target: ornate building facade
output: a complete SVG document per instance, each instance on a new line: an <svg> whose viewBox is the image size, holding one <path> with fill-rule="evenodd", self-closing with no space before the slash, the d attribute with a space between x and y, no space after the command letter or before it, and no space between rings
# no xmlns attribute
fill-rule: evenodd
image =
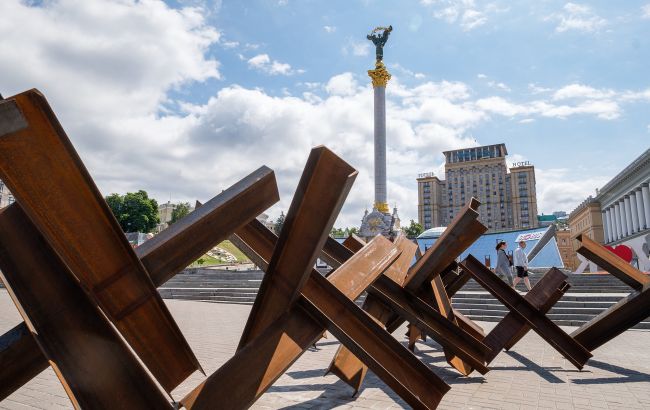
<svg viewBox="0 0 650 410"><path fill-rule="evenodd" d="M650 150L649 148L631 163L598 191L596 196L587 198L570 214L569 223L574 253L579 245L576 237L582 233L599 242L604 244L625 260L643 271L650 271ZM577 254L579 260L586 263L584 258ZM597 268L591 264L590 270Z"/></svg>
<svg viewBox="0 0 650 410"><path fill-rule="evenodd" d="M492 232L516 229L529 229L538 227L537 214L536 187L534 167L528 163L513 164L508 171L506 160L507 150L505 144L492 145L449 151L445 151L445 180L440 179L432 173L422 174L417 178L418 186L418 210L419 222L425 229L448 225L458 213L472 197L478 198L481 203L479 220Z"/></svg>

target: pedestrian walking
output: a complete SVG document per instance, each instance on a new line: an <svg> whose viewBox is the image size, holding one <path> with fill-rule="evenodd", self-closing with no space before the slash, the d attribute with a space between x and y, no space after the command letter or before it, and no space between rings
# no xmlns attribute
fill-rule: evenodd
<svg viewBox="0 0 650 410"><path fill-rule="evenodd" d="M514 252L513 258L513 262L518 276L514 278L513 288L516 288L516 286L521 280L523 278L526 287L529 292L531 288L530 282L528 276L528 261L527 256L524 250L526 247L526 241L520 241L519 246Z"/></svg>
<svg viewBox="0 0 650 410"><path fill-rule="evenodd" d="M496 245L497 257L496 273L501 276L505 276L510 286L513 286L513 278L510 259L506 253L507 244L503 241L501 241Z"/></svg>

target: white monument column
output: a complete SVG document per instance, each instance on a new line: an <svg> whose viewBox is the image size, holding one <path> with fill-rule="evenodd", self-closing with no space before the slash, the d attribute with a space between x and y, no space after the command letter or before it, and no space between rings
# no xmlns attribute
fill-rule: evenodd
<svg viewBox="0 0 650 410"><path fill-rule="evenodd" d="M615 221L616 227L616 236L615 240L621 239L622 235L622 221L620 207L620 203L617 202L614 206Z"/></svg>
<svg viewBox="0 0 650 410"><path fill-rule="evenodd" d="M618 202L618 212L620 216L621 214L621 237L617 239L622 239L626 237L627 235L627 220L625 220L625 200L621 198Z"/></svg>
<svg viewBox="0 0 650 410"><path fill-rule="evenodd" d="M650 188L648 183L644 183L643 185L642 183L642 191L643 205L645 214L646 224L647 227L650 227Z"/></svg>
<svg viewBox="0 0 650 410"><path fill-rule="evenodd" d="M647 229L649 226L645 216L645 210L643 202L642 192L641 187L637 187L635 191L635 196L637 204L637 208L639 221L640 230Z"/></svg>
<svg viewBox="0 0 650 410"><path fill-rule="evenodd" d="M613 227L612 221L611 208L608 208L605 212L605 221L607 229L606 236L606 242L608 243L612 241Z"/></svg>
<svg viewBox="0 0 650 410"><path fill-rule="evenodd" d="M635 233L639 231L639 222L637 205L635 191L631 191L629 195L630 201L630 205L632 220L632 227L633 233Z"/></svg>
<svg viewBox="0 0 650 410"><path fill-rule="evenodd" d="M389 213L389 209L387 199L387 181L386 170L387 166L386 151L386 117L385 94L386 86L391 77L381 60L377 59L374 70L368 70L368 75L371 77L374 91L374 148L375 182L375 208L383 213Z"/></svg>
<svg viewBox="0 0 650 410"><path fill-rule="evenodd" d="M629 195L625 195L624 198L624 214L626 218L626 227L627 231L626 236L628 236L632 234L633 233L632 228L632 219Z"/></svg>
<svg viewBox="0 0 650 410"><path fill-rule="evenodd" d="M375 174L375 204L378 210L382 212L388 212L387 196L386 151L386 121L385 98L385 86L374 86L374 152Z"/></svg>

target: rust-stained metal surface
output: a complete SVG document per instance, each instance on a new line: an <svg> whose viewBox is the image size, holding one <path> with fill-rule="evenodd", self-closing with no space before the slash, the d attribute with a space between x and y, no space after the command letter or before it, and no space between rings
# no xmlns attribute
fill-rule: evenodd
<svg viewBox="0 0 650 410"><path fill-rule="evenodd" d="M33 90L0 102L0 148L0 173L18 199L7 215L24 215L19 226L13 220L4 224L8 237L17 237L25 232L37 232L48 245L42 249L24 249L29 255L40 252L54 254L57 245L56 255L67 268L84 266L89 269L97 268L97 272L82 272L75 278L81 280L93 307L99 294L110 299L101 307L113 310L109 318L128 323L118 329L136 325L127 320L136 311L156 309L156 303L162 303L153 285L159 285L225 238L234 230L248 222L279 199L273 172L264 166L213 199L201 210L184 219L134 252L124 238L84 167L42 95ZM89 385L94 380L75 380L80 377L75 368L57 366L66 371L59 371L53 358L64 354L66 346L55 343L45 350L44 342L36 343L28 326L22 323L0 338L0 399L4 398L47 367L49 356L65 386ZM198 364L175 324L155 321L162 315L166 320L172 317L163 311L153 315L145 328L135 328L127 338L142 337L135 343L158 358L144 360L167 391L183 380L188 370L187 363L196 368ZM111 256L119 256L125 265L97 287L87 287L108 272L106 267L99 267L90 259L106 251ZM78 205L85 217L97 211L97 218L86 225L100 229L93 234L105 233L106 237L84 244L76 237L66 238L79 232L81 237L88 238L88 229L76 215L66 218ZM95 355L104 355L107 351L99 342L85 344L86 360L93 364ZM19 296L15 300L24 316L29 312L41 313L34 305L48 301L33 298L32 302L22 302ZM169 346L155 339L161 334L156 327L163 328L163 335L171 335L177 345ZM13 281L16 292L29 296L14 276L6 276L7 286ZM80 325L102 328L91 316L83 316ZM14 250L5 259L14 261L26 256ZM121 288L127 286L122 300L109 296ZM51 217L48 212L57 205L64 208ZM40 332L41 340L49 341L47 332ZM59 295L51 291L43 294L54 299ZM118 259L107 267L112 270L119 263ZM116 311L115 302L121 303L122 311ZM40 183L47 186L34 194ZM136 294L130 292L135 279ZM153 296L142 296L153 288ZM105 380L100 371L95 379ZM51 202L44 201L44 195L50 195ZM153 399L149 407L158 407ZM131 387L140 385L131 380ZM41 316L39 326L45 326ZM92 247L107 245L98 250ZM136 299L128 305L128 298ZM137 263L131 264L132 255ZM112 385L106 382L106 390ZM54 333L58 337L66 336Z"/></svg>
<svg viewBox="0 0 650 410"><path fill-rule="evenodd" d="M537 333L575 366L579 369L592 357L591 353L538 310L532 303L524 298L474 257L470 255L460 264L462 269L471 274L473 278L509 309L523 320Z"/></svg>
<svg viewBox="0 0 650 410"><path fill-rule="evenodd" d="M502 319L484 339L485 344L490 347L490 353L486 356L486 360L489 364L500 353L502 349L511 349L530 329L526 321L519 314L511 311ZM546 314L568 289L570 285L566 282L567 276L555 268L548 271L524 297L532 306L538 310L540 314Z"/></svg>
<svg viewBox="0 0 650 410"><path fill-rule="evenodd" d="M0 401L4 399L47 368L49 364L47 360L40 350L30 331L24 322L22 322L4 334L0 338Z"/></svg>
<svg viewBox="0 0 650 410"><path fill-rule="evenodd" d="M403 258L384 275L402 290L398 292L393 286L393 295L387 296L385 285L382 292L377 288L386 281L382 276L368 290L368 296L364 302L363 309L385 327L391 333L407 320L412 323L409 329L409 347L412 348L417 338L427 335L433 338L443 346L448 362L462 374L468 375L476 368L483 374L490 370L485 366L483 356L487 351L483 344L484 350L471 346L476 341L480 342L484 336L482 329L467 318L457 313L452 307L441 278L441 274L447 274L456 267L455 259L487 229L477 221L479 201L472 199L446 230L446 241L454 241L454 244L443 244L442 237L414 264L410 266L418 247L403 236L396 237L395 244L409 250L403 253ZM328 369L358 392L367 371L364 363L344 346L340 346ZM466 275L453 283L460 288L470 277ZM355 241L358 250L362 245ZM420 309L413 310L415 303Z"/></svg>
<svg viewBox="0 0 650 410"><path fill-rule="evenodd" d="M468 204L459 213L441 236L409 270L404 286L414 292L418 292L422 284L431 282L434 276L440 274L451 264L455 261L458 256L482 235L488 229L478 221L478 207L481 203L473 197Z"/></svg>
<svg viewBox="0 0 650 410"><path fill-rule="evenodd" d="M183 404L189 408L211 408L215 400L219 400L221 408L240 408L249 406L308 348L322 336L323 329L329 328L343 339L348 335L353 335L352 340L340 340L358 350L361 345L366 359L388 385L396 390L404 400L419 408L434 408L446 390L440 386L441 381L427 369L425 380L418 380L423 369L416 358L395 341L379 343L374 339L388 335L364 315L352 301L362 293L364 286L385 271L400 253L384 238L378 237L345 263L326 279L313 269L303 288L299 303L265 329L260 335L238 350L235 356L197 388L183 399ZM235 235L260 257L269 260L275 246L272 233L258 221L254 221L238 231ZM421 407L423 399L404 389L404 382L411 386L420 386L424 383L428 392L425 398L436 393L436 400L427 403L426 407ZM248 378L236 387L231 381L242 368L247 369ZM370 258L370 255L380 255L393 252L389 258ZM408 381L397 381L394 374L408 376ZM219 399L224 393L231 396L226 401ZM383 369L396 369L388 375ZM307 309L309 319L304 318ZM397 355L400 360L393 360ZM320 284L313 283L320 280Z"/></svg>
<svg viewBox="0 0 650 410"><path fill-rule="evenodd" d="M14 105L26 123L26 127L0 136L0 177L9 188L25 213L57 254L81 283L83 287L95 300L164 388L169 392L200 366L197 360L118 224L42 94L34 90L0 101L1 106Z"/></svg>
<svg viewBox="0 0 650 410"><path fill-rule="evenodd" d="M306 282L320 252L327 239L339 212L357 174L356 170L325 147L321 146L312 149L286 217L274 251L269 261L269 265L240 340L238 349L246 344L295 303L305 282Z"/></svg>
<svg viewBox="0 0 650 410"><path fill-rule="evenodd" d="M34 227L16 203L0 211L0 267L3 281L38 345L55 371L75 408L141 408L172 409L168 400L101 312L83 291L74 277L45 240Z"/></svg>
<svg viewBox="0 0 650 410"><path fill-rule="evenodd" d="M571 336L590 350L593 350L601 346L645 319L650 315L650 278L624 261L601 245L583 235L578 237L581 242L578 252L619 279L633 288L633 292L573 332Z"/></svg>
<svg viewBox="0 0 650 410"><path fill-rule="evenodd" d="M279 200L277 186L273 172L266 167L262 167L207 202L200 210L191 213L191 218L184 218L173 225L174 229L167 229L143 245L135 249L136 254L148 271L155 286L159 286L173 276L179 267L188 265L196 259L197 252L200 256L223 240L233 229L232 225L252 220L261 212ZM0 400L4 399L18 388L44 370L49 364L35 343L28 329L23 323L0 338L0 369ZM186 253L178 250L190 249Z"/></svg>
<svg viewBox="0 0 650 410"><path fill-rule="evenodd" d="M264 261L269 259L275 248L274 234L268 230L265 226L258 221L253 221L236 232L231 239L235 239L235 242L245 244L241 249L250 257L254 257L260 260L259 266L264 269L269 265ZM388 347L382 347L385 349L401 349L400 356L402 362L407 361L404 366L411 362L408 366L411 370L401 370L399 363L379 363L371 357L367 357L368 352L364 349L364 360L368 361L372 368L381 365L384 370L378 369L377 374L381 376L388 385L397 389L396 392L401 392L402 398L409 403L413 403L414 406L421 406L421 400L415 397L411 397L413 393L409 393L410 390L403 390L404 388L401 384L397 387L396 382L395 375L384 375L385 369L397 369L397 374L403 374L407 375L411 373L416 374L422 371L420 365L411 363L415 357L410 353L404 356L403 348L399 343L395 344L392 342L385 342L380 345L385 346L389 343ZM364 328L370 326L372 328L363 330L357 322L353 329L345 331L345 323L355 323L353 317L339 323L326 323L318 330L314 330L310 338L306 338L304 342L304 349L308 347L322 335L322 331L326 328L331 328L333 332L346 331L348 335L352 332L367 332L362 334L353 340L341 341L347 349L349 344L352 350L358 351L358 349L366 343L373 343L366 341L364 334L372 334L378 331L375 327L373 331L374 325L364 324ZM370 243L364 246L363 242L355 238L347 240L349 247L357 249L357 254L351 257L345 261L341 260L337 262L343 264L326 279L333 282L342 284L346 282L350 283L348 278L344 280L340 278L345 269L352 269L345 267L356 257L360 257L365 253L369 253L373 252L371 247L376 246L374 242L381 241L378 243L385 243L386 239L378 237ZM426 404L431 408L435 406L446 390L441 386L440 381L433 373L428 373L428 383L430 383L429 389L436 393L436 397L435 403ZM321 314L312 309L309 313L313 316L317 316L319 320L326 320L329 316L323 313L333 308L330 306L320 306L312 300L307 299L310 304L316 306L317 309L320 309ZM361 293L362 288L371 281L367 280L362 286L356 287L352 287L359 289L353 294L344 294L345 289L339 289L341 296L347 296L347 299L352 300L356 299ZM203 393L196 390L188 396L187 401L195 402L200 393L204 395L210 394L216 397L215 393ZM220 369L210 378L214 377L214 380L219 380L225 377L223 372L227 369ZM272 379L262 386L257 385L254 391L263 391L276 379ZM341 307L339 311L346 311L348 310L357 311L360 309L354 304L349 304L347 308ZM339 255L347 253L342 251L330 250L330 254L335 255ZM247 346L239 350L237 354L245 354L244 351L249 352L249 347ZM326 299L333 303L337 300L342 303L340 298L331 297ZM262 342L259 341L258 337L251 343L256 343L256 346L260 346ZM372 321L370 317L364 314L360 316L368 321ZM327 246L343 246L337 242L331 243ZM394 357L394 354L388 354L384 352L382 357ZM222 388L216 381L214 383L214 389ZM206 406L211 400L202 399ZM301 307L309 309L308 305L303 305L301 301ZM319 275L316 271L312 271L312 276ZM365 372L364 366L362 361L361 371ZM212 389L206 389L203 386L200 390L208 391ZM359 360L355 356L351 353L352 359ZM254 400L255 396L251 398L249 393L248 399ZM236 368L236 365L229 362L232 367ZM310 284L312 279L310 278L307 284ZM380 333L382 338L386 333ZM278 376L284 371L280 370ZM380 274L375 274L375 279ZM274 347L272 352L277 352ZM294 360L294 356L288 355ZM410 375L409 380L414 377ZM372 338L377 336L369 336ZM270 366L269 371L272 371ZM358 316L359 313L354 314ZM402 384L406 382L401 381ZM338 336L342 337L339 333ZM350 252L348 255L352 255ZM362 259L368 259L364 257ZM414 383L413 381L408 383ZM221 374L217 376L220 372Z"/></svg>
<svg viewBox="0 0 650 410"><path fill-rule="evenodd" d="M356 357L346 346L342 345L337 351L327 371L335 374L342 380L352 387L357 392L360 388L368 368L360 358ZM391 266L384 276L390 280L402 284L409 266L413 259L417 245L407 240L404 235L399 235L394 242L397 247L401 252L400 258ZM372 296L370 292L361 308L385 328L385 323L392 317L392 313L390 309ZM352 236L347 239L348 243L352 243L351 247L359 250L363 249L363 244L358 240ZM334 247L344 247L337 243L331 245Z"/></svg>

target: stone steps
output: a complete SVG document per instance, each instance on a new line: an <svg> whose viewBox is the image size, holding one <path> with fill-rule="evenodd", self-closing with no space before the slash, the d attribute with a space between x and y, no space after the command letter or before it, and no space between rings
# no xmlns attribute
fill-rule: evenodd
<svg viewBox="0 0 650 410"><path fill-rule="evenodd" d="M253 304L264 275L262 271L239 271L198 268L184 271L158 289L163 298L183 299L219 303ZM631 289L616 278L610 275L592 275L588 274L576 275L569 274L568 282L572 285L568 292L553 308L548 314L549 318L559 325L579 326L590 320L629 293ZM475 282L471 279L452 299L453 306L468 317L475 320L498 322L509 312L504 306ZM650 329L650 319L636 326L635 328ZM534 285L542 275L533 273L530 280ZM363 296L356 303L362 303ZM523 289L522 283L519 289Z"/></svg>

